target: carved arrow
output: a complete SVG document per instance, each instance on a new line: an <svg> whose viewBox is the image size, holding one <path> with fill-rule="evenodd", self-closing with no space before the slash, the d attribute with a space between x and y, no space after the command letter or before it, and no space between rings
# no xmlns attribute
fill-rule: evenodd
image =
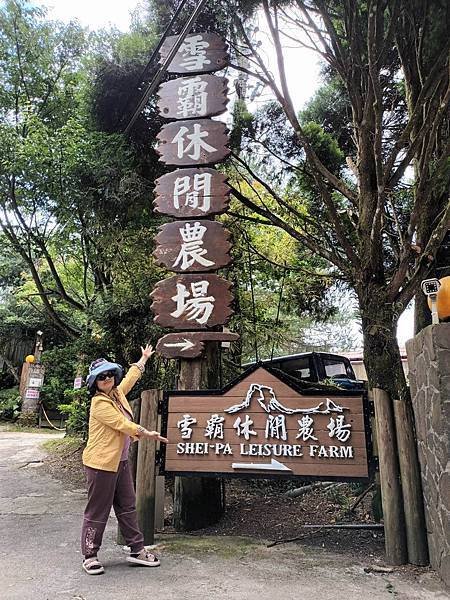
<svg viewBox="0 0 450 600"><path fill-rule="evenodd" d="M168 334L159 339L156 347L156 351L163 356L167 358L195 358L201 356L204 349L204 342L211 341L229 342L239 340L239 335L235 333L221 332L202 331L200 332L184 332Z"/></svg>

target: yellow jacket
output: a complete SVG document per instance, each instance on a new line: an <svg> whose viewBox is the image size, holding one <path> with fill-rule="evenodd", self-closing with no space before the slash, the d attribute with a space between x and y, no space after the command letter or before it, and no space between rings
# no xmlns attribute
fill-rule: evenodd
<svg viewBox="0 0 450 600"><path fill-rule="evenodd" d="M141 372L138 367L132 365L120 384L111 391L109 395L98 391L92 399L91 404L89 423L89 432L87 445L83 453L83 464L94 469L117 472L126 436L136 437L138 426L123 415L116 402L120 402L125 409L132 414L132 410L125 396L141 377Z"/></svg>

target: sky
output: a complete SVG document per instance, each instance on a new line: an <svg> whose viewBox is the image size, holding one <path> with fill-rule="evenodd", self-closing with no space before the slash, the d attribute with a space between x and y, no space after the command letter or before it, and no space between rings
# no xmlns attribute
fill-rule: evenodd
<svg viewBox="0 0 450 600"><path fill-rule="evenodd" d="M94 29L104 27L113 26L123 31L128 30L130 23L130 12L134 10L139 3L135 0L79 0L72 2L65 0L38 0L38 4L47 6L49 10L48 17L64 21L77 19L81 25ZM286 67L289 77L290 93L296 109L300 109L320 85L320 68L314 53L302 48L286 47L285 52ZM400 346L404 346L406 341L413 336L413 310L412 305L404 312L399 321L397 336ZM267 59L270 70L276 71L276 63L274 53L266 52ZM264 23L260 22L261 34L264 38Z"/></svg>

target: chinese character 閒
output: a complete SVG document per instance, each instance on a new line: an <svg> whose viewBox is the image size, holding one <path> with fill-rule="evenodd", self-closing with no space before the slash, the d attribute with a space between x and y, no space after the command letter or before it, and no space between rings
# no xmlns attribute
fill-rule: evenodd
<svg viewBox="0 0 450 600"><path fill-rule="evenodd" d="M173 194L174 208L180 209L180 197L185 195L184 205L194 209L198 209L205 213L210 209L211 187L211 181L212 175L209 173L194 174L193 180L188 176L179 177L175 179Z"/></svg>
<svg viewBox="0 0 450 600"><path fill-rule="evenodd" d="M270 437L278 439L286 440L287 436L285 420L285 415L269 415L267 419L265 432L266 440Z"/></svg>

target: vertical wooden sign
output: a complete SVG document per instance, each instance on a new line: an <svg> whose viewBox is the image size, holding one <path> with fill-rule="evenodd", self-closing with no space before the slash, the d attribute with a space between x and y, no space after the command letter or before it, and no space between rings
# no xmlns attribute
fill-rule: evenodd
<svg viewBox="0 0 450 600"><path fill-rule="evenodd" d="M227 210L230 190L223 175L211 168L198 168L217 163L227 158L230 152L228 145L229 140L225 124L210 118L225 112L227 103L227 79L210 74L227 66L228 60L225 43L217 34L195 33L187 36L169 67L167 72L187 75L162 84L158 92L158 104L160 115L172 120L163 126L158 136L158 151L162 163L182 167L157 179L156 185L155 211L180 219L162 226L156 238L155 258L158 264L180 275L158 282L152 294L155 323L184 331L170 334L159 339L157 351L168 358L196 358L203 350L205 341L212 339L206 329L226 324L232 313L232 301L231 284L221 277L211 273L231 262L229 233L223 226L210 218ZM171 37L162 45L160 62L164 62L177 37ZM214 331L214 340L229 339L230 334ZM192 330L197 331L193 342Z"/></svg>

